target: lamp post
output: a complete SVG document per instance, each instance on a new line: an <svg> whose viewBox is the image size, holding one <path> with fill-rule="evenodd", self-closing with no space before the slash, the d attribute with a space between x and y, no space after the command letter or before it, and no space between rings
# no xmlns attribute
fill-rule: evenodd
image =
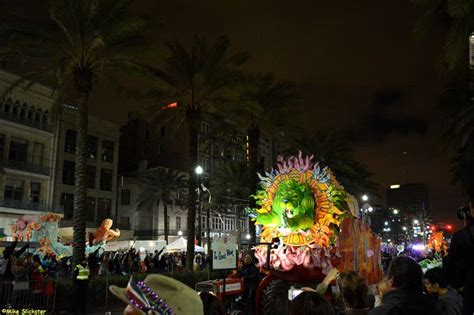
<svg viewBox="0 0 474 315"><path fill-rule="evenodd" d="M211 241L210 232L211 228L210 227L211 223L210 216L210 210L212 199L211 191L205 186L202 183L201 186L203 192L207 192L209 194L208 205L206 211L206 226L207 230L206 234L207 238L207 252L209 261L208 262L209 264L211 257ZM209 272L209 268L208 267L208 272ZM208 278L209 276L209 274L208 273Z"/></svg>
<svg viewBox="0 0 474 315"><path fill-rule="evenodd" d="M195 172L197 177L197 184L198 204L198 235L197 239L198 241L198 245L201 246L201 239L202 235L201 226L201 214L202 210L201 203L201 195L200 191L201 181L201 176L203 172L203 168L199 165L195 168Z"/></svg>

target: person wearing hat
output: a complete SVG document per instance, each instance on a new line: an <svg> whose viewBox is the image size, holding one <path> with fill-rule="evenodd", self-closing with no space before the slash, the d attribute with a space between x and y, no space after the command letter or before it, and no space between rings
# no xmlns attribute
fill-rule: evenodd
<svg viewBox="0 0 474 315"><path fill-rule="evenodd" d="M203 305L198 293L186 285L172 278L157 274L151 274L146 277L144 281L134 281L132 276L126 288L122 288L112 285L109 288L111 293L128 305L124 308L124 315L203 315Z"/></svg>
<svg viewBox="0 0 474 315"><path fill-rule="evenodd" d="M74 271L72 275L72 279L74 284L73 297L73 313L76 315L81 315L86 314L87 300L87 295L88 287L89 283L90 273L89 269L87 265L87 259L83 259L80 263L75 266Z"/></svg>

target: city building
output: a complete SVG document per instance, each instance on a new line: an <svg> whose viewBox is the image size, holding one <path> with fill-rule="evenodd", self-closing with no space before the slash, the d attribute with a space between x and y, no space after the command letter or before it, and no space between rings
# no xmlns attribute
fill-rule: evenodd
<svg viewBox="0 0 474 315"><path fill-rule="evenodd" d="M87 196L86 226L91 231L95 230L104 218L114 218L117 207L118 157L120 132L117 124L90 115L88 119L88 137ZM53 204L63 212L64 216L60 223L60 229L61 237L65 240L72 238L72 224L74 204L75 164L76 138L76 123L77 107L65 104L62 117L57 129L57 152L56 156ZM128 231L128 225L121 226L117 221L115 226ZM122 230L124 238L131 235Z"/></svg>
<svg viewBox="0 0 474 315"><path fill-rule="evenodd" d="M137 208L140 191L140 179L147 170L145 167L147 163L141 163L139 171L128 174L120 179L119 191L120 191L119 205L117 215L118 222L123 224L128 223L130 227L134 232L136 239L164 239L164 207L161 201L151 210ZM186 237L187 211L186 205L187 189L181 191L173 192L172 197L168 205L169 239L170 243L180 236ZM214 237L228 235L237 236L237 210L236 206L230 206L217 209L211 208L210 213L210 236ZM210 206L207 197L201 199L200 208L197 213L196 218L197 234L199 231L199 224L201 224L201 237L204 245L205 245L207 234L207 222L206 209ZM248 233L248 218L242 215L240 218L241 238L243 241ZM201 217L201 221L199 221L199 212Z"/></svg>
<svg viewBox="0 0 474 315"><path fill-rule="evenodd" d="M150 240L153 239L164 239L164 206L161 201L152 209L138 209L138 199L140 195L140 180L146 171L146 165L142 163L138 172L133 172L121 177L119 183L119 204L117 214L117 220L123 226L128 225L134 232L134 236L138 239ZM172 198L167 206L169 227L169 240L174 241L178 236L186 234L187 211L185 205L185 190L172 193Z"/></svg>
<svg viewBox="0 0 474 315"><path fill-rule="evenodd" d="M387 195L387 203L388 209L396 209L400 211L405 214L415 214L423 211L429 214L430 210L429 198L429 194L428 185L419 183L417 184L413 184L391 185L391 188L387 189L386 193Z"/></svg>
<svg viewBox="0 0 474 315"><path fill-rule="evenodd" d="M44 86L36 84L27 90L17 88L8 95L6 100L0 101L0 233L6 227L14 222L22 215L53 211L57 213L59 209L53 206L53 196L55 172L55 154L57 150L50 113L54 102L52 98L52 90ZM19 77L13 74L0 70L0 94L4 93Z"/></svg>
<svg viewBox="0 0 474 315"><path fill-rule="evenodd" d="M184 121L178 121L174 116L163 114L160 119L146 120L135 112L130 112L127 124L121 127L119 173L136 171L140 162L146 160L149 167L162 166L185 171L188 163L188 136ZM203 167L205 177L211 176L217 169L228 161L246 163L248 154L246 133L244 128L240 128L230 121L224 121L207 117L201 123L198 145L198 164ZM276 144L268 133L262 132L260 139L259 160L263 168L269 170L273 166L277 154Z"/></svg>

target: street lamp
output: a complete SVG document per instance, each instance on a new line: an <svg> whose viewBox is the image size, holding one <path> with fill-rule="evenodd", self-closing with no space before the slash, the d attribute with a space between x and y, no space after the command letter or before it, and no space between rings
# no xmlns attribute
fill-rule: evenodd
<svg viewBox="0 0 474 315"><path fill-rule="evenodd" d="M178 232L178 236L182 236L183 234L183 233L180 229Z"/></svg>
<svg viewBox="0 0 474 315"><path fill-rule="evenodd" d="M394 216L395 214L396 216L399 212L399 210L395 209L393 211Z"/></svg>
<svg viewBox="0 0 474 315"><path fill-rule="evenodd" d="M198 202L198 236L197 238L199 246L203 245L202 244L201 239L202 234L201 227L202 222L201 214L202 210L200 189L201 183L201 176L203 172L203 168L199 165L197 165L195 169L195 172L197 176L197 182L198 188L197 186Z"/></svg>
<svg viewBox="0 0 474 315"><path fill-rule="evenodd" d="M414 219L416 220L413 220L413 224L415 224L415 225L419 224L419 220L418 219Z"/></svg>
<svg viewBox="0 0 474 315"><path fill-rule="evenodd" d="M365 194L361 197L362 201L368 201L369 197Z"/></svg>
<svg viewBox="0 0 474 315"><path fill-rule="evenodd" d="M369 206L371 207L368 207L368 211L371 212L373 212L373 207Z"/></svg>
<svg viewBox="0 0 474 315"><path fill-rule="evenodd" d="M199 165L195 168L195 172L197 175L201 175L203 172L203 168Z"/></svg>

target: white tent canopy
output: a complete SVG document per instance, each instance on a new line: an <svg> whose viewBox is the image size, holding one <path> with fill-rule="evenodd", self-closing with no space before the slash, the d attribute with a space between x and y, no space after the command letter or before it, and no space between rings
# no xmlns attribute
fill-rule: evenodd
<svg viewBox="0 0 474 315"><path fill-rule="evenodd" d="M186 252L187 250L187 240L182 237L180 237L171 243L166 246L166 252ZM195 252L203 252L205 251L203 247L196 245L195 246Z"/></svg>

